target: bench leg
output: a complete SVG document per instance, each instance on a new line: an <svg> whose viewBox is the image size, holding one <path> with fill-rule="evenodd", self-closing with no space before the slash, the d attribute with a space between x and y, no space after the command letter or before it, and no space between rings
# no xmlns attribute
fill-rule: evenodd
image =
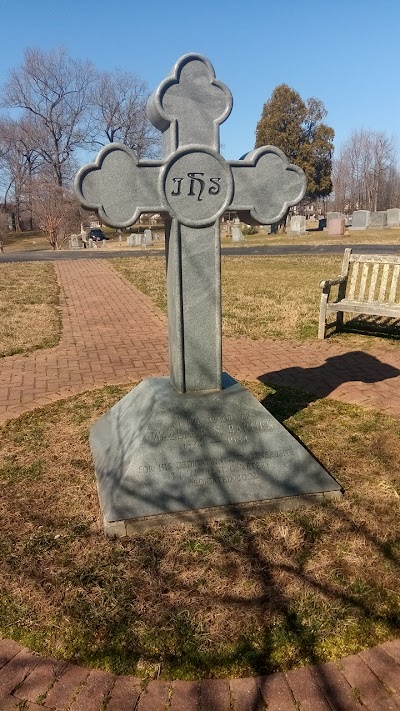
<svg viewBox="0 0 400 711"><path fill-rule="evenodd" d="M341 312L337 312L336 324L336 328L338 331L342 329L343 327L344 317L344 313L342 310Z"/></svg>
<svg viewBox="0 0 400 711"><path fill-rule="evenodd" d="M318 336L319 339L325 339L326 323L326 308L328 297L328 295L323 292L321 296L319 321Z"/></svg>

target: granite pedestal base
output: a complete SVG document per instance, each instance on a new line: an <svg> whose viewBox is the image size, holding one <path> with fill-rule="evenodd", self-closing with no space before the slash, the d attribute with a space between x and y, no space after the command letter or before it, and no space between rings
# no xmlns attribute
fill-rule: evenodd
<svg viewBox="0 0 400 711"><path fill-rule="evenodd" d="M122 537L156 526L172 525L184 521L202 523L205 519L265 512L269 510L295 508L329 498L339 498L343 494L339 484L293 436L241 385L225 374L223 390L206 393L178 393L167 378L145 379L93 425L90 434L90 442L95 465L104 529L107 535Z"/></svg>

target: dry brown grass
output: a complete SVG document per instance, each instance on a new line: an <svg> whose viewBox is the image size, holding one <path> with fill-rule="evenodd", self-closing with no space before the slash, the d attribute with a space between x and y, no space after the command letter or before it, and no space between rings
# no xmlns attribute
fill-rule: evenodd
<svg viewBox="0 0 400 711"><path fill-rule="evenodd" d="M48 251L52 249L46 237L42 235L40 231L28 231L20 233L11 232L5 237L4 253L21 252L25 252ZM153 230L158 238L151 246L147 248L143 246L139 247L128 247L126 243L126 234L123 234L121 243L119 242L118 233L110 229L104 228L105 233L109 236L109 241L104 245L98 242L95 248L102 251L106 250L115 251L123 249L136 251L145 249L160 250L164 249L164 233L163 229ZM69 250L69 241L67 237L64 241L61 246L63 250ZM143 232L144 225L139 229Z"/></svg>
<svg viewBox="0 0 400 711"><path fill-rule="evenodd" d="M6 236L4 251L5 253L16 252L25 252L46 251L52 249L47 239L42 235L40 231L25 231L27 232L17 233L11 232Z"/></svg>
<svg viewBox="0 0 400 711"><path fill-rule="evenodd" d="M253 235L245 235L245 242L234 242L229 238L222 236L222 245L240 248L244 246L257 246L268 245L272 246L281 245L307 245L340 244L344 248L359 244L398 244L400 250L400 228L389 228L381 230L347 231L343 237L328 236L327 232L314 230L309 230L303 235L295 235L286 233L268 235L260 233Z"/></svg>
<svg viewBox="0 0 400 711"><path fill-rule="evenodd" d="M20 353L31 351L38 348L47 348L56 344L59 340L61 329L60 315L58 307L58 295L59 291L53 266L49 264L32 263L12 264L0 264L0 357Z"/></svg>
<svg viewBox="0 0 400 711"><path fill-rule="evenodd" d="M281 245L307 245L342 244L343 248L359 244L398 244L400 250L400 227L381 230L349 231L342 237L333 237L322 231L310 230L305 234L297 236L288 234L268 235L260 233L253 235L246 235L244 242L234 242L222 233L221 245L239 248L244 246ZM19 233L9 233L5 241L5 252L35 251L50 250L51 248L46 238L39 231L28 232ZM125 233L121 244L115 231L104 228L111 239L105 248L99 244L98 249L107 249L111 251L126 249L135 251L144 249L141 247L127 247ZM162 239L153 244L147 249L164 249L164 240ZM63 249L68 249L68 239L63 243Z"/></svg>
<svg viewBox="0 0 400 711"><path fill-rule="evenodd" d="M212 522L199 530L192 526L149 531L130 540L110 542L103 537L98 518L98 504L87 434L90 424L127 390L123 388L108 388L75 397L18 418L0 429L0 478L2 486L0 509L0 633L20 640L43 653L122 672L133 672L143 676L188 677L254 674L337 658L398 635L400 623L399 559L400 555L400 422L378 413L329 401L314 402L295 391L275 391L260 384L251 386L257 396L304 441L347 491L342 502L241 521Z"/></svg>
<svg viewBox="0 0 400 711"><path fill-rule="evenodd" d="M226 336L244 336L253 339L271 338L304 340L317 338L320 294L319 284L322 279L335 277L340 271L343 256L310 255L306 256L291 255L272 257L222 257L222 289L223 331ZM166 312L165 258L150 257L146 259L129 259L113 260L112 264L118 269L139 289L151 297L156 305ZM390 321L391 328L374 329L377 319L372 318L349 322L343 333L333 333L332 340L348 347L367 349L374 345L396 346L400 335L399 323L394 328L394 320Z"/></svg>

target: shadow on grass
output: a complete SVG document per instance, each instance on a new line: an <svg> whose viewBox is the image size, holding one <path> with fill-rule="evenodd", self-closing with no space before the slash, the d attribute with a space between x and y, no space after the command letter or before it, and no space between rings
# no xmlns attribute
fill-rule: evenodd
<svg viewBox="0 0 400 711"><path fill-rule="evenodd" d="M199 513L197 533L190 526L177 542L177 532L166 529L136 535L131 541L107 541L91 526L90 515L85 509L81 515L69 515L52 504L52 490L38 504L31 498L24 499L20 480L4 488L10 492L3 499L3 520L29 521L30 535L18 539L18 524L13 529L8 541L4 536L1 548L4 568L12 579L17 572L27 591L39 590L46 600L53 597L54 616L67 620L72 635L66 645L70 660L106 667L117 673L128 673L136 663L143 660L153 668L159 665L164 676L185 678L247 674L266 674L292 665L315 664L321 662L321 632L313 608L301 607L301 594L291 595L291 586L304 587L306 596L319 595L334 611L339 626L349 610L354 610L361 628L384 627L396 636L400 626L400 610L385 600L379 579L371 590L367 580L358 582L344 569L336 581L322 577L310 567L310 562L318 553L321 540L331 541L331 521L339 521L347 536L363 536L388 566L399 566L395 534L382 541L355 510L334 504L321 505L318 517L307 508L287 514L283 525L300 528L303 543L297 553L284 560L276 540L267 545L269 533L263 534L262 521L257 529L233 507L230 519L217 525L206 522ZM281 421L305 408L314 398L294 390L280 389L263 399L263 404ZM221 644L207 641L206 624L199 622L199 611L211 617L223 614L240 618L243 633ZM194 552L195 556L187 559L187 575L183 574L178 558L182 549ZM199 438L205 457L210 456L207 444L216 433L211 427L208 436L202 432ZM24 440L32 450L29 434L35 415L23 419ZM207 553L216 549L222 558L224 569L219 568ZM171 503L181 493L165 486L164 493ZM236 584L238 580L256 585L257 592L249 594L244 587ZM373 500L365 499L363 514L373 516ZM47 444L41 430L34 446L46 450ZM204 562L204 583L198 580L197 560ZM71 433L71 452L79 458L78 443ZM91 477L91 470L82 463L83 482ZM82 413L89 420L93 413L89 403ZM289 661L283 656L287 649L295 649ZM169 547L173 547L176 558L167 560ZM219 575L233 585L218 585ZM210 576L216 582L213 587L206 584ZM277 659L278 648L283 649L283 655ZM253 625L255 617L258 621L256 633ZM86 423L79 420L79 431ZM15 609L16 620L22 611ZM282 575L290 583L282 584Z"/></svg>
<svg viewBox="0 0 400 711"><path fill-rule="evenodd" d="M378 337L387 340L396 342L400 340L400 318L384 317L379 317L366 315L362 315L347 319L344 323L339 332L344 333L362 335L373 337ZM333 322L327 324L327 331L331 331L326 336L327 340L336 333L336 324L334 320Z"/></svg>
<svg viewBox="0 0 400 711"><path fill-rule="evenodd" d="M327 397L338 388L347 383L359 382L367 384L389 381L400 376L400 369L382 361L375 356L363 351L352 351L336 356L328 357L323 365L307 368L296 366L266 373L258 378L261 383L290 387L302 392L299 396L292 395L285 408L287 417L293 415L304 406L303 402L311 402L316 399ZM305 393L313 393L308 399Z"/></svg>

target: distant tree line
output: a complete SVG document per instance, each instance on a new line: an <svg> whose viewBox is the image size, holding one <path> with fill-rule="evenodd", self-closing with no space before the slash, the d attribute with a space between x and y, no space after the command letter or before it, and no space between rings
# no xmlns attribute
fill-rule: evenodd
<svg viewBox="0 0 400 711"><path fill-rule="evenodd" d="M81 151L96 151L108 142L120 142L129 146L141 157L158 157L160 148L159 134L146 118L146 107L149 91L146 83L134 74L117 69L111 72L99 71L89 60L76 60L64 48L60 47L48 52L35 48L26 49L22 65L10 71L5 85L0 88L0 106L3 112L0 118L0 192L3 196L3 212L12 209L14 230L41 228L55 249L80 219L79 210L71 189L72 180L79 163L87 162ZM334 130L324 122L327 112L323 102L315 97L304 101L300 94L285 84L276 87L264 107L256 129L256 147L268 144L280 148L293 163L304 169L308 182L306 201L329 200L330 206L348 212L357 209L377 210L400 205L400 175L397 165L396 142L384 132L363 129L353 132L334 158L333 151Z"/></svg>
<svg viewBox="0 0 400 711"><path fill-rule="evenodd" d="M385 132L365 129L361 129L353 132L341 147L333 163L333 190L331 201L334 208L343 212L350 212L360 209L376 211L400 206L400 175L397 163L397 148L394 137L388 136Z"/></svg>
<svg viewBox="0 0 400 711"><path fill-rule="evenodd" d="M21 66L10 71L7 81L0 91L0 105L4 112L0 119L0 182L5 204L12 204L15 230L52 223L48 237L53 246L57 246L56 233L61 230L61 221L58 225L49 217L51 210L60 213L70 220L74 201L71 191L72 178L78 167L79 151L97 150L108 142L122 142L135 150L139 157L152 157L158 154L159 138L146 117L146 106L149 93L146 83L134 74L116 69L112 72L100 72L90 61L73 59L64 48L57 48L49 52L36 48L27 48Z"/></svg>
<svg viewBox="0 0 400 711"><path fill-rule="evenodd" d="M331 209L349 212L359 209L380 210L400 206L400 176L396 141L383 131L363 129L354 131L344 143L334 158L334 130L323 122L328 112L320 99L312 98L304 101L299 93L285 84L276 87L264 107L256 129L256 147L269 144L280 148L292 162L303 169L307 177L308 185L305 201L309 203L321 201Z"/></svg>

